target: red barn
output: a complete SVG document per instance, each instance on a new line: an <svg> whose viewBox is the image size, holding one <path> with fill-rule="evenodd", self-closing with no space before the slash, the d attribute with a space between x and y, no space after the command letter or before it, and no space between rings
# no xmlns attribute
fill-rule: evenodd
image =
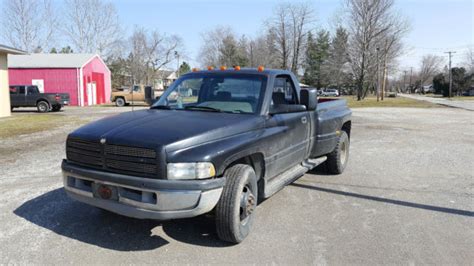
<svg viewBox="0 0 474 266"><path fill-rule="evenodd" d="M71 102L70 105L83 106L106 103L110 102L111 88L111 76L110 71L104 62L98 55L90 54L32 54L28 55L11 55L8 57L9 81L9 85L37 85L42 92L50 92L69 93Z"/></svg>

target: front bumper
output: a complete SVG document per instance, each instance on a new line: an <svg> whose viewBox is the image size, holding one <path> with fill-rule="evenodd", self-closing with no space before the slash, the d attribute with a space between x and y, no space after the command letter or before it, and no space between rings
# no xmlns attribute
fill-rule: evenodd
<svg viewBox="0 0 474 266"><path fill-rule="evenodd" d="M209 212L213 209L219 200L225 181L225 177L213 179L199 180L167 180L144 178L106 172L83 167L63 160L62 165L64 187L68 195L73 199L126 216L142 219L150 219L163 220L192 217ZM98 188L105 185L113 191L110 199L103 199L98 192Z"/></svg>

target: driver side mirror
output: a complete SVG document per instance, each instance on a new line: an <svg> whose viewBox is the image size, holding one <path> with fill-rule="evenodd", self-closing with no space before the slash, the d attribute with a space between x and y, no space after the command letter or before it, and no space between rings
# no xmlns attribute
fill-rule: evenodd
<svg viewBox="0 0 474 266"><path fill-rule="evenodd" d="M310 88L306 89L301 89L300 94L300 99L301 104L305 105L307 110L310 111L312 111L316 109L318 100L317 97L317 89L313 88Z"/></svg>

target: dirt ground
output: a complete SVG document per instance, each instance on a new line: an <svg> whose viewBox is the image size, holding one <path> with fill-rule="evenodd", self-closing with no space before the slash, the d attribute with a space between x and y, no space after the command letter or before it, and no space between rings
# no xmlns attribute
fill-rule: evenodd
<svg viewBox="0 0 474 266"><path fill-rule="evenodd" d="M45 131L0 139L0 264L141 264L145 263L162 264L284 264L288 265L315 264L409 264L472 265L474 258L474 112L451 108L359 108L353 110L353 126L349 164L344 174L337 176L326 175L318 170L306 175L258 206L256 219L250 236L240 245L228 245L217 239L212 218L207 216L190 219L163 222L126 218L97 209L69 199L62 188L60 164L65 155L64 148L67 134L83 123L130 109L131 108L68 108L54 115L69 116L72 122L59 124ZM14 116L42 116L34 112L14 112Z"/></svg>

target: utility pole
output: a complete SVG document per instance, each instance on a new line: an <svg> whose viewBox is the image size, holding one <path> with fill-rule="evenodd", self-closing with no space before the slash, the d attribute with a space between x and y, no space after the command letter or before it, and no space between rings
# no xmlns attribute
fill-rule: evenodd
<svg viewBox="0 0 474 266"><path fill-rule="evenodd" d="M387 56L388 54L387 41L385 41L384 50L384 58L383 67L382 84L381 98L382 102L384 100L384 96L386 87L387 71Z"/></svg>
<svg viewBox="0 0 474 266"><path fill-rule="evenodd" d="M406 93L406 80L407 70L404 70L403 83L403 91L402 89L403 93Z"/></svg>
<svg viewBox="0 0 474 266"><path fill-rule="evenodd" d="M445 52L445 53L449 54L449 93L448 97L451 98L452 96L452 75L451 62L452 54L457 53L454 51L447 51L449 52Z"/></svg>
<svg viewBox="0 0 474 266"><path fill-rule="evenodd" d="M413 67L411 67L410 70L409 85L409 94L411 94L411 89L412 77L412 73Z"/></svg>
<svg viewBox="0 0 474 266"><path fill-rule="evenodd" d="M180 72L179 74L180 70L180 56L177 50L176 52L175 50L174 54L177 59L177 70L176 75L179 79Z"/></svg>
<svg viewBox="0 0 474 266"><path fill-rule="evenodd" d="M379 95L380 97L379 88L379 83L380 85L379 76L379 47L377 47L376 50L376 91L377 103L379 100Z"/></svg>

